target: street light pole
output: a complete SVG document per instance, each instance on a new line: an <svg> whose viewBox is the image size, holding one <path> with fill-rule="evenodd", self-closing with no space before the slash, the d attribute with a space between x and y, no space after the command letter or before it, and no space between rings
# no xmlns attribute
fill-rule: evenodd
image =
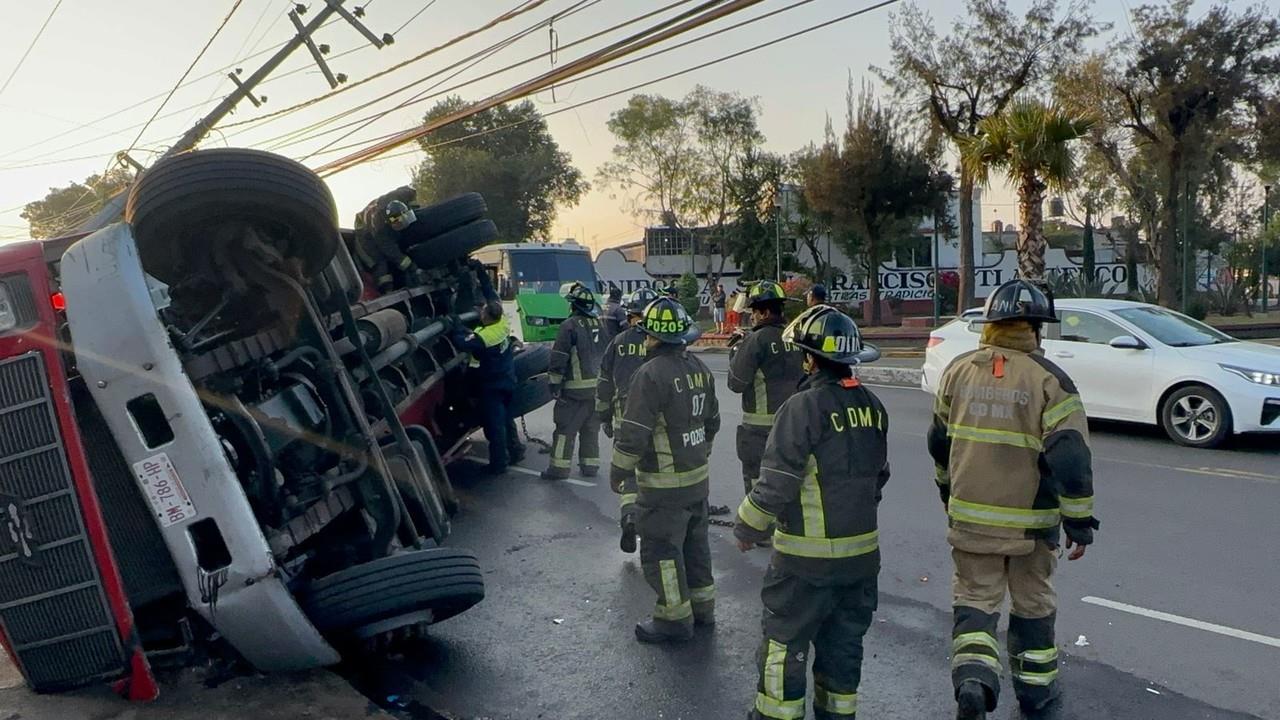
<svg viewBox="0 0 1280 720"><path fill-rule="evenodd" d="M933 226L933 250L932 255L933 277L933 327L938 327L940 318L940 283L938 259L938 217L935 211Z"/></svg>
<svg viewBox="0 0 1280 720"><path fill-rule="evenodd" d="M1264 197L1263 224L1261 241L1262 255L1261 267L1262 285L1261 295L1262 303L1261 310L1264 314L1268 312L1269 302L1269 290L1267 256L1268 242L1267 232L1269 227L1269 196L1271 185L1264 185Z"/></svg>
<svg viewBox="0 0 1280 720"><path fill-rule="evenodd" d="M780 238L781 220L785 199L785 185L779 185L777 201L775 203L775 207L777 211L775 219L775 243L776 265L776 275L775 280L781 283L781 261Z"/></svg>
<svg viewBox="0 0 1280 720"><path fill-rule="evenodd" d="M1186 314L1188 306L1188 261L1191 250L1188 236L1187 223L1190 201L1190 183L1188 179L1184 184L1181 231L1182 237L1182 252L1181 313Z"/></svg>

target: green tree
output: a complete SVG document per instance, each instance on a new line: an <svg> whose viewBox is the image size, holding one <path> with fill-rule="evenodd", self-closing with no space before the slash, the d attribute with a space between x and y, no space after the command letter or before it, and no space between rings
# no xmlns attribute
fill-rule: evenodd
<svg viewBox="0 0 1280 720"><path fill-rule="evenodd" d="M701 304L699 296L699 286L697 278L692 273L686 273L680 277L677 283L677 290L680 303L690 315L692 317L696 318L699 312Z"/></svg>
<svg viewBox="0 0 1280 720"><path fill-rule="evenodd" d="M1275 75L1280 72L1280 23L1262 7L1245 8L1237 12L1222 4L1192 16L1192 0L1173 0L1166 4L1137 7L1132 14L1134 39L1120 47L1121 52L1094 55L1068 68L1058 83L1059 99L1071 109L1100 113L1104 122L1092 133L1091 142L1105 158L1140 215L1155 264L1158 302L1170 307L1178 300L1181 227L1185 213L1189 216L1220 200L1233 162L1249 159L1249 144L1241 140L1257 133L1258 125L1250 119L1266 106Z"/></svg>
<svg viewBox="0 0 1280 720"><path fill-rule="evenodd" d="M732 214L726 233L728 254L740 269L744 278L773 278L778 264L776 251L778 210L774 203L788 170L785 160L777 155L752 149L744 156L730 182ZM793 253L782 252L783 269L795 268Z"/></svg>
<svg viewBox="0 0 1280 720"><path fill-rule="evenodd" d="M1019 197L1019 233L1017 247L1019 274L1026 279L1044 279L1047 244L1044 233L1043 205L1046 188L1065 189L1074 176L1075 160L1070 143L1087 133L1091 121L1068 113L1059 107L1025 99L1017 101L1002 114L986 118L978 125L978 134L960 142L962 166L967 174L984 185L989 184L991 171L1004 171L1008 179L1017 189Z"/></svg>
<svg viewBox="0 0 1280 720"><path fill-rule="evenodd" d="M855 98L851 82L847 98L846 128L840 139L830 136L819 150L804 189L808 203L814 210L831 218L836 241L849 257L861 257L866 270L873 325L881 322L879 275L880 264L889 254L895 241L914 234L922 219L929 216L938 205L936 180L926 148L906 132L902 122L878 101L866 84Z"/></svg>
<svg viewBox="0 0 1280 720"><path fill-rule="evenodd" d="M73 182L66 186L50 189L44 198L28 203L19 216L29 223L31 238L49 238L72 232L82 223L101 210L109 199L128 188L133 179L133 172L124 168L117 168L100 175L91 175L83 183Z"/></svg>
<svg viewBox="0 0 1280 720"><path fill-rule="evenodd" d="M1073 2L1059 15L1059 0L1034 0L1022 19L1010 11L1003 0L967 0L951 30L940 37L928 12L911 3L890 19L892 60L888 68L876 69L893 92L919 109L919 117L955 144L978 134L982 119L1001 113L1020 91L1052 75L1064 60L1078 53L1085 41L1108 27L1094 22L1089 13L1090 1ZM959 178L960 308L965 309L974 304L974 251L973 204L975 178L962 167Z"/></svg>
<svg viewBox="0 0 1280 720"><path fill-rule="evenodd" d="M490 216L502 237L511 242L550 239L558 207L575 205L589 186L566 152L562 151L550 134L546 123L532 102L527 100L513 105L501 105L433 131L418 140L427 157L415 172L415 186L422 202L436 202L467 192L479 192L486 198ZM427 121L451 113L469 104L459 97L450 97L434 106L427 114Z"/></svg>

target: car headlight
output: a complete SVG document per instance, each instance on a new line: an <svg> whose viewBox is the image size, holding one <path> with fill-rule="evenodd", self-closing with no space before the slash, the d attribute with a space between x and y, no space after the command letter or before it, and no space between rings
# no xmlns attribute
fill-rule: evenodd
<svg viewBox="0 0 1280 720"><path fill-rule="evenodd" d="M16 327L18 323L17 317L12 300L7 287L2 283L0 283L0 333L6 332Z"/></svg>
<svg viewBox="0 0 1280 720"><path fill-rule="evenodd" d="M1226 371L1239 376L1253 383L1268 386L1280 386L1280 372L1273 372L1258 370L1223 364L1218 366Z"/></svg>
<svg viewBox="0 0 1280 720"><path fill-rule="evenodd" d="M534 326L546 326L549 324L548 319L549 318L536 316L532 316L527 318L529 325Z"/></svg>

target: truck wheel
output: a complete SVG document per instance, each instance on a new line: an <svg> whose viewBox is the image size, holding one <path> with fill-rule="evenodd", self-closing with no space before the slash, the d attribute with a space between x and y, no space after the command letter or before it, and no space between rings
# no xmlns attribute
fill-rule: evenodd
<svg viewBox="0 0 1280 720"><path fill-rule="evenodd" d="M298 260L306 278L324 271L336 252L339 237L336 206L328 187L314 172L291 159L258 150L235 148L218 148L180 154L157 162L132 185L124 217L131 226L145 270L170 285L195 271L209 267L214 249L210 239L214 230L229 222L246 222L261 230L285 258Z"/></svg>
<svg viewBox="0 0 1280 720"><path fill-rule="evenodd" d="M327 635L347 635L374 624L384 625L384 631L394 625L397 618L403 618L406 626L424 622L437 623L461 613L484 599L484 581L478 561L471 552L450 548L432 548L404 552L345 569L314 581L298 598L303 610L319 630Z"/></svg>
<svg viewBox="0 0 1280 720"><path fill-rule="evenodd" d="M527 345L519 352L514 355L513 362L515 374L518 383L522 383L537 375L545 374L549 371L550 348L546 343L537 345Z"/></svg>
<svg viewBox="0 0 1280 720"><path fill-rule="evenodd" d="M498 236L496 227L491 220L479 220L454 229L409 248L406 252L420 268L428 268L440 266L452 261L464 258L473 252L495 241Z"/></svg>
<svg viewBox="0 0 1280 720"><path fill-rule="evenodd" d="M517 384L513 394L510 408L512 417L520 417L528 414L553 401L546 376L549 366L550 349L546 344L525 346L513 359Z"/></svg>
<svg viewBox="0 0 1280 720"><path fill-rule="evenodd" d="M488 210L486 202L481 194L473 192L463 194L445 201L413 210L418 222L424 223L430 236L437 236L477 220L483 219Z"/></svg>

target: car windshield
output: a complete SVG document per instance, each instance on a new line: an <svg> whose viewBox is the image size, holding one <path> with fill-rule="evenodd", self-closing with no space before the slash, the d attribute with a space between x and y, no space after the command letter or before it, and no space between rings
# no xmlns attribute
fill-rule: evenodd
<svg viewBox="0 0 1280 720"><path fill-rule="evenodd" d="M1152 306L1132 307L1113 311L1117 316L1135 325L1161 342L1172 347L1191 347L1236 342L1234 338L1194 319L1166 309Z"/></svg>
<svg viewBox="0 0 1280 720"><path fill-rule="evenodd" d="M596 285L594 268L587 253L550 251L518 252L511 253L511 261L517 292L557 293L563 282L579 281L593 289Z"/></svg>

